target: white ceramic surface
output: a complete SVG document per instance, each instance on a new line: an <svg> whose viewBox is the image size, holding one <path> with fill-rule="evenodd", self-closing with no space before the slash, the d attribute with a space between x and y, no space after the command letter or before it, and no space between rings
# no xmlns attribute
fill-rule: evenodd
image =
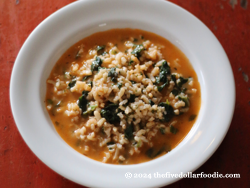
<svg viewBox="0 0 250 188"><path fill-rule="evenodd" d="M71 4L61 9L44 20L30 35L19 52L12 72L10 88L10 97L12 110L16 124L23 138L32 151L47 165L56 172L69 179L82 185L98 187L153 187L167 185L179 179L173 178L150 179L138 178L125 179L125 172L153 174L157 172L161 174L168 172L175 173L193 171L203 164L215 151L222 141L230 125L234 109L235 99L235 88L233 74L227 57L219 42L207 27L195 17L183 9L169 2L158 0L83 0ZM201 86L202 98L201 109L197 121L185 139L174 149L168 154L155 160L143 164L125 166L104 164L90 159L77 152L64 142L54 128L45 108L44 102L46 89L46 80L55 63L64 52L72 45L81 39L93 33L114 28L128 28L137 28L153 32L166 38L182 50L190 60L197 74Z"/></svg>

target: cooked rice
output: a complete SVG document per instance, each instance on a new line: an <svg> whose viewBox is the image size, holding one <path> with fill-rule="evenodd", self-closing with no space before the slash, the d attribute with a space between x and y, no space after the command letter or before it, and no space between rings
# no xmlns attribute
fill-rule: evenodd
<svg viewBox="0 0 250 188"><path fill-rule="evenodd" d="M106 147L109 149L103 158L103 162L110 160L115 160L126 161L125 157L119 153L126 145L129 146L129 154L140 153L140 148L143 144L147 144L152 147L152 138L155 137L160 128L164 129L166 133L170 133L169 125L173 125L177 122L163 123L161 121L167 113L165 108L159 105L164 97L155 83L160 72L160 68L163 64L165 60L163 58L159 47L147 40L143 42L142 51L139 58L131 54L134 49L133 41L126 41L124 44L127 48L126 52L120 51L114 44L110 43L106 45L107 53L99 56L102 61L102 67L97 71L91 71L91 67L97 56L97 51L91 48L88 53L90 59L86 60L80 64L73 62L70 71L65 73L65 76L68 80L73 74L75 77L75 85L70 88L70 92L77 93L81 93L84 91L89 91L87 98L89 102L89 108L94 107L93 115L89 116L87 121L74 131L74 136L86 142L96 142L99 147ZM189 96L183 92L176 96L171 92L175 86L181 82L181 75L177 73L173 73L176 77L177 81L170 80L164 91L165 95L167 95L168 103L173 106L175 115L188 111L189 107L185 107L187 103L180 98ZM79 105L79 101L71 101L63 108L59 109L74 122L78 122L80 117L83 112ZM116 124L112 124L101 115L101 110L105 108L108 102L113 103L118 105L117 112L120 122ZM70 83L69 81L63 81L58 76L56 80L47 80L48 83L54 85L54 91L57 96L65 94L65 90ZM126 136L125 130L132 124L133 126L133 140L138 144L133 144ZM108 74L115 67L116 81L114 82ZM189 88L186 93L196 93L196 88ZM189 79L188 83L189 87L193 86L193 80ZM178 58L174 62L175 66L179 67ZM81 80L86 76L92 76L86 81ZM87 52L82 45L81 53ZM106 135L105 139L99 134L102 132ZM89 147L85 145L85 151L89 152ZM47 109L51 110L52 106L48 104ZM135 100L130 100L133 95ZM88 83L92 80L92 86ZM106 145L111 141L114 143ZM150 102L154 103L152 106Z"/></svg>

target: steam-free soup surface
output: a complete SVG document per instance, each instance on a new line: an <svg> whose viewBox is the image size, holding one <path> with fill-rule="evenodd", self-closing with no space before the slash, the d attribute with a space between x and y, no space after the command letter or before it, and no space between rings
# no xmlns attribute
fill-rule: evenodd
<svg viewBox="0 0 250 188"><path fill-rule="evenodd" d="M153 33L135 29L113 29L88 36L71 47L65 52L55 65L47 81L46 106L51 119L58 133L69 145L82 154L92 159L106 163L117 164L135 164L145 162L171 152L186 136L194 124L199 112L201 100L200 88L196 73L185 55L176 47L167 40Z"/></svg>

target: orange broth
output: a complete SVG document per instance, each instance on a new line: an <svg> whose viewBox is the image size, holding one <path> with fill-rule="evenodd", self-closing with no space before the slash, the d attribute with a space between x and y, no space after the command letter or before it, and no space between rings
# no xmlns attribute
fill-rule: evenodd
<svg viewBox="0 0 250 188"><path fill-rule="evenodd" d="M111 42L116 45L121 51L125 51L124 42L131 37L138 39L138 41L134 43L139 44L145 39L149 40L158 46L165 46L161 51L162 55L170 64L171 72L181 73L185 77L192 77L194 85L192 87L197 89L196 93L189 96L190 106L189 111L181 115L173 117L173 121L177 118L178 122L175 126L178 130L177 134L163 134L159 131L153 139L154 147L158 149L164 146L169 149L159 154L156 158L165 154L175 148L187 135L195 122L199 112L201 103L201 94L200 87L197 76L187 57L174 45L164 38L153 33L140 30L126 28L128 29L114 29L102 32L96 33L81 40L68 49L57 62L52 71L48 79L53 79L55 74L62 74L70 68L71 62L81 63L83 61L89 58L89 56L85 55L75 61L75 56L78 52L79 46L83 44L86 49L90 49L97 45L103 45ZM102 161L104 154L109 149L102 147L101 148L94 142L83 142L74 136L74 130L80 127L76 125L71 126L71 120L63 113L57 113L53 110L48 111L48 112L57 132L63 139L67 143L78 152L97 161ZM148 145L144 144L139 154L136 153L132 156L128 156L125 151L123 156L128 157L126 164L136 164L152 160L144 153L149 149ZM63 105L70 101L75 101L82 95L69 92L63 99ZM46 102L48 105L48 99L53 98L53 85L47 84ZM179 59L178 64L181 66L175 67L173 62L177 59ZM84 150L85 145L89 146L89 152ZM109 159L108 163L119 164L118 162L113 162ZM164 97L163 101L167 101Z"/></svg>

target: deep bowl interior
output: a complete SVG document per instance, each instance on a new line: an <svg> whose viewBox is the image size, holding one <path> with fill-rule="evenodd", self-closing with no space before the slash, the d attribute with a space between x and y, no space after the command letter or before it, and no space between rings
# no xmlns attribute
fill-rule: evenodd
<svg viewBox="0 0 250 188"><path fill-rule="evenodd" d="M186 46L182 42L178 40L174 33L169 33L167 29L157 27L156 25L145 22L136 21L132 20L131 21L121 20L112 21L114 20L108 20L104 23L98 24L94 24L86 28L82 28L79 32L73 33L68 33L67 37L60 41L60 44L54 50L50 52L50 56L48 56L48 61L43 64L43 72L42 76L40 80L40 99L41 107L48 122L47 126L50 126L55 132L56 135L57 133L53 125L48 114L44 100L45 100L46 90L46 81L48 78L54 65L67 49L77 42L86 37L94 33L108 30L116 28L129 28L140 29L152 32L157 34L169 40L173 44L179 48L188 58L196 72L200 83L201 88L202 100L201 106L198 118L198 122L202 116L203 102L206 96L205 89L205 82L202 78L202 72L200 68L200 62L193 57L192 54ZM186 137L187 139L191 133L192 135L194 129L199 123L195 123L192 129ZM185 142L185 138L182 142Z"/></svg>

